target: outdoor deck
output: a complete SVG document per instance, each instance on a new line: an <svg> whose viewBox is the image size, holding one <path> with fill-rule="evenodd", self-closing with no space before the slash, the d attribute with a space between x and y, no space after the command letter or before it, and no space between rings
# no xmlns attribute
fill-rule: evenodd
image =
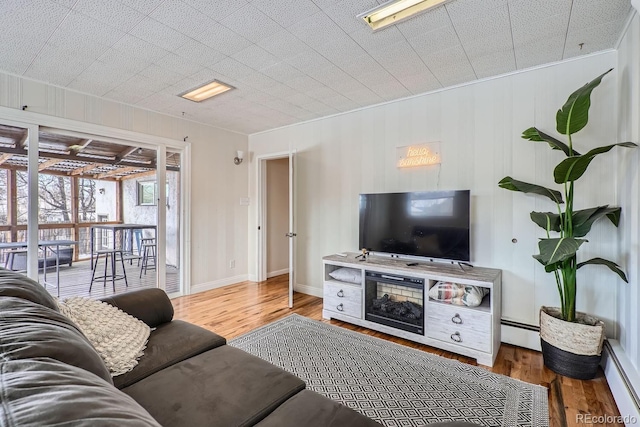
<svg viewBox="0 0 640 427"><path fill-rule="evenodd" d="M104 287L102 279L94 281L91 292L89 290L91 275L90 262L87 260L75 262L71 267L64 265L60 267L60 298L63 299L75 296L98 298L114 295L113 287L111 282L108 278ZM150 270L140 278L140 268L135 260L131 266L127 260L125 264L128 286L125 286L124 280L116 280L115 285L115 294L121 293L144 288L152 288L156 286L156 274L155 270ZM179 269L172 266L166 266L166 293L179 293ZM49 268L47 272L47 281L55 284L56 278L55 268ZM57 289L53 286L45 286L52 296L57 296ZM104 262L101 259L96 276L102 275L104 268ZM122 275L122 267L118 264L116 275ZM39 281L43 284L43 275L41 271Z"/></svg>

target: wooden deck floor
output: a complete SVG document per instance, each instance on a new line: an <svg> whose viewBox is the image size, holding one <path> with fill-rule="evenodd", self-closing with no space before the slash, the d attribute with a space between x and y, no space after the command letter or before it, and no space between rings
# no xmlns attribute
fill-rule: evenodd
<svg viewBox="0 0 640 427"><path fill-rule="evenodd" d="M623 426L614 422L598 424L583 421L588 413L590 419L605 416L615 417L620 415L602 370L594 380L587 381L575 380L555 374L544 366L541 353L531 350L502 343L495 365L491 368L478 365L475 360L431 347L335 320L327 321L322 319L322 299L304 294L294 293L294 309L288 309L288 275L273 278L261 283L249 282L228 286L172 300L175 310L175 318L195 323L230 339L294 313L421 350L466 363L519 380L544 386L548 389L550 427L574 426L578 427L601 426Z"/></svg>
<svg viewBox="0 0 640 427"><path fill-rule="evenodd" d="M131 266L127 261L125 265L128 287L123 280L115 280L115 293L110 279L106 281L106 286L103 286L103 280L95 280L90 293L89 289L92 272L88 261L74 262L71 267L65 265L60 267L60 298L62 299L74 296L100 298L133 290L145 288L151 288L156 286L156 274L155 270L150 270L140 278L140 268L134 260ZM179 293L179 270L172 266L166 266L166 293ZM47 270L47 280L55 285L56 279L55 267ZM55 286L45 286L51 295L57 296L57 290ZM96 276L102 275L104 268L101 259ZM122 275L122 267L118 265L116 275ZM40 273L40 283L44 283L44 275Z"/></svg>

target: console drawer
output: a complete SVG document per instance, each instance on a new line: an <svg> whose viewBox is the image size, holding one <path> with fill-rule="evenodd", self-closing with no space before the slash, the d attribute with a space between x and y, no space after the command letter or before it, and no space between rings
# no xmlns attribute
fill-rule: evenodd
<svg viewBox="0 0 640 427"><path fill-rule="evenodd" d="M450 343L486 352L490 352L492 339L491 334L491 324L492 318L491 313L464 307L454 306L438 303L428 303L428 309L426 333L429 337Z"/></svg>
<svg viewBox="0 0 640 427"><path fill-rule="evenodd" d="M324 298L323 305L324 309L338 313L344 314L355 317L360 318L362 317L362 289L353 286L330 283L325 283L324 290Z"/></svg>

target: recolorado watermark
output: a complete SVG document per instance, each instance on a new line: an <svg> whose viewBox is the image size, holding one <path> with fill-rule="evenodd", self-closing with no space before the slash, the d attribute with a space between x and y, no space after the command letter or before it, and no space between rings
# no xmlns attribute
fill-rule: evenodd
<svg viewBox="0 0 640 427"><path fill-rule="evenodd" d="M637 424L638 421L636 417L631 415L627 415L623 416L621 415L616 416L612 415L600 415L584 414L578 413L580 414L576 414L576 423L593 424L617 424L632 425Z"/></svg>

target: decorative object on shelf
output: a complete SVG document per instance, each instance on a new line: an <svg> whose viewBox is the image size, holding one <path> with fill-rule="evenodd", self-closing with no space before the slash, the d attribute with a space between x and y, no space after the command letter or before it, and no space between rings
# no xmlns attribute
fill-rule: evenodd
<svg viewBox="0 0 640 427"><path fill-rule="evenodd" d="M360 258L360 261L366 261L369 254L369 252L366 248L362 248L361 250L361 254L355 257L356 259Z"/></svg>
<svg viewBox="0 0 640 427"><path fill-rule="evenodd" d="M244 152L240 150L239 149L236 153L236 157L234 157L234 163L235 165L239 165L242 163L244 156Z"/></svg>
<svg viewBox="0 0 640 427"><path fill-rule="evenodd" d="M330 277L336 280L348 283L358 284L362 284L362 277L361 270L357 269L349 268L339 268L328 273Z"/></svg>
<svg viewBox="0 0 640 427"><path fill-rule="evenodd" d="M564 202L562 192L538 185L519 181L508 176L499 181L499 186L509 190L545 196L555 203L557 213L547 212L531 212L531 219L546 231L546 238L539 239L539 254L534 256L544 267L546 272L554 273L560 298L560 308L555 310L542 306L540 318L541 340L545 365L557 373L579 379L590 379L596 376L604 335L604 323L583 313L576 312L577 270L585 265L602 265L607 267L627 283L627 277L616 263L598 257L578 263L576 254L581 245L588 241L584 238L597 220L607 217L617 228L622 208L607 205L574 211L574 182L584 175L591 162L597 155L606 153L615 147L637 147L633 142L618 143L590 149L585 155L574 150L572 135L587 126L591 92L601 83L602 79L612 68L571 94L566 102L556 114L556 131L567 137L567 144L533 127L524 131L522 138L532 141L545 142L554 150L562 151L567 156L554 168L554 181L564 186ZM584 342L577 348L573 345L577 341L583 341L590 335L597 336L588 347ZM595 328L595 334L587 334L581 329L577 332L575 322L587 328Z"/></svg>
<svg viewBox="0 0 640 427"><path fill-rule="evenodd" d="M430 299L455 305L461 305L473 307L476 307L482 304L483 299L489 292L488 288L458 284L458 283L440 281L430 288L428 295Z"/></svg>

